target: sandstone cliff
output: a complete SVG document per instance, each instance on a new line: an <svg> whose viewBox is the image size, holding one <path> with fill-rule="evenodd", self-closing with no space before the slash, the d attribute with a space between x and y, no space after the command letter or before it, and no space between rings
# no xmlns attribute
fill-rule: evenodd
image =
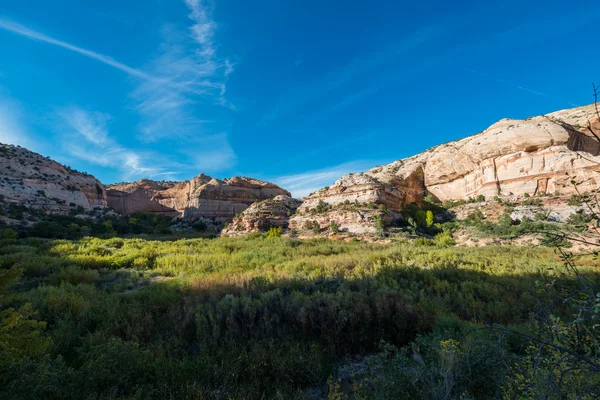
<svg viewBox="0 0 600 400"><path fill-rule="evenodd" d="M442 201L462 199L482 195L486 196L531 195L541 193L571 194L576 189L569 183L574 174L582 184L579 190L586 191L600 187L600 162L598 141L590 137L587 127L590 120L594 129L600 133L600 125L594 107L591 105L522 120L503 119L479 134L438 146L415 156L373 169L364 173L380 182L403 188L412 188L418 201L420 188L421 194L428 193ZM423 177L421 186L409 186L401 182L416 174Z"/></svg>
<svg viewBox="0 0 600 400"><path fill-rule="evenodd" d="M575 174L581 183L580 190L585 191L598 188L600 183L600 143L590 135L587 127L590 120L595 131L600 132L600 123L592 105L521 120L504 119L494 124L481 133L460 140L437 146L417 155L357 174L351 174L341 178L334 184L313 194L307 198L301 208L314 206L320 199L334 205L347 200L383 204L390 210L400 210L404 204L420 201L425 195L429 194L441 201L464 199L481 195L488 197L545 193L568 194L576 191L570 181Z"/></svg>
<svg viewBox="0 0 600 400"><path fill-rule="evenodd" d="M87 210L97 207L105 207L107 203L106 192L103 185L92 176L74 171L50 159L18 146L0 144L0 195L5 203L17 203L35 209L43 210L48 213L65 214L74 207L80 206Z"/></svg>
<svg viewBox="0 0 600 400"><path fill-rule="evenodd" d="M108 205L123 214L129 214L133 212L141 212L158 213L191 219L201 217L218 221L226 221L243 211L255 202L273 198L280 195L290 196L290 193L271 183L244 177L237 177L221 180L202 174L189 181L179 182L157 182L149 180L142 180L138 182L113 185L107 187Z"/></svg>
<svg viewBox="0 0 600 400"><path fill-rule="evenodd" d="M600 142L589 133L588 124L596 132L600 132L600 123L594 106L590 105L521 120L503 119L478 134L460 140L437 146L417 155L360 173L350 174L340 178L332 186L323 188L307 197L289 221L290 229L309 232L312 225L315 232L325 232L332 221L343 231L359 234L375 233L379 219L389 220L407 204L420 202L427 194L441 201L465 199L482 195L489 199L495 196L516 198L541 194L566 195L574 193L575 189L571 182L574 176L580 184L579 190L583 192L600 188ZM252 221L245 220L244 225L252 226Z"/></svg>

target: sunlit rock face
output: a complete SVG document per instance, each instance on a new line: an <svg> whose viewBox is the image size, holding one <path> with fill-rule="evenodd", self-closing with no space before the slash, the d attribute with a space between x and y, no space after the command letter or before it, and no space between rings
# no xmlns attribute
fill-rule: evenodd
<svg viewBox="0 0 600 400"><path fill-rule="evenodd" d="M221 180L202 174L189 181L177 182L159 182L148 180L108 186L107 193L109 206L124 214L139 212L158 213L192 219L200 217L223 221L231 219L255 202L273 198L279 195L290 196L288 192L271 183L244 177L237 177Z"/></svg>
<svg viewBox="0 0 600 400"><path fill-rule="evenodd" d="M586 106L522 120L503 119L479 134L438 146L412 157L364 172L380 182L389 184L395 188L411 193L411 200L417 201L425 194L430 194L441 201L462 199L479 195L490 196L537 194L541 192L556 194L571 194L576 190L570 182L574 174L581 183L579 190L584 191L598 188L600 181L600 143L587 130L589 122L595 132L600 132L600 125L594 106Z"/></svg>
<svg viewBox="0 0 600 400"><path fill-rule="evenodd" d="M33 209L38 209L50 214L68 214L74 207L83 207L86 211L96 207L105 207L107 203L106 191L103 185L93 176L75 171L48 158L18 146L0 144L0 195L4 203L17 203Z"/></svg>
<svg viewBox="0 0 600 400"><path fill-rule="evenodd" d="M594 106L591 105L522 120L502 119L481 133L456 141L440 145L414 156L360 173L343 176L330 187L326 187L308 196L290 220L289 227L299 230L308 220L324 225L331 221L346 227L349 232L362 233L375 231L373 216L367 217L366 204L392 212L400 212L406 204L421 202L424 197L429 195L441 201L464 199L481 195L490 198L497 196L509 196L520 197L544 193L556 195L573 194L576 190L571 182L574 176L579 185L579 191L584 192L598 188L600 184L600 141L591 135L589 127L596 132L600 132L600 123ZM315 215L313 211L320 202L327 203L332 209ZM349 209L349 203L357 206Z"/></svg>

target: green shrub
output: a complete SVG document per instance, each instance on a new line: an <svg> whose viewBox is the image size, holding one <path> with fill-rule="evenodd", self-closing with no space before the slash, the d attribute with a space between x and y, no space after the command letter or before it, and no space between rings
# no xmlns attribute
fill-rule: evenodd
<svg viewBox="0 0 600 400"><path fill-rule="evenodd" d="M329 229L331 233L335 234L339 233L339 225L334 221L332 221L331 220Z"/></svg>
<svg viewBox="0 0 600 400"><path fill-rule="evenodd" d="M51 275L49 279L50 283L54 285L59 285L62 283L68 283L73 285L84 284L90 284L94 282L99 279L99 274L97 270L83 269L80 267L74 266L70 266L59 270Z"/></svg>
<svg viewBox="0 0 600 400"><path fill-rule="evenodd" d="M438 246L445 247L451 247L455 245L455 242L452 235L450 231L444 231L434 236L435 242Z"/></svg>
<svg viewBox="0 0 600 400"><path fill-rule="evenodd" d="M267 237L270 238L280 237L282 233L282 228L280 227L271 227L267 232Z"/></svg>
<svg viewBox="0 0 600 400"><path fill-rule="evenodd" d="M320 199L318 202L318 203L314 210L317 214L325 213L327 212L331 209L331 205L328 203Z"/></svg>

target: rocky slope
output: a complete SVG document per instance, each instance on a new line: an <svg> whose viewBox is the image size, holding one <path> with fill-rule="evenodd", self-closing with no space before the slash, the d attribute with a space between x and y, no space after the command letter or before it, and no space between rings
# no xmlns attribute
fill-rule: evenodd
<svg viewBox="0 0 600 400"><path fill-rule="evenodd" d="M157 182L149 180L142 180L137 182L113 185L107 187L108 205L123 214L129 214L133 212L141 212L158 213L192 219L200 217L217 221L227 221L243 211L255 202L273 198L281 195L290 197L290 193L271 183L244 177L237 177L221 180L202 174L189 181L177 182Z"/></svg>
<svg viewBox="0 0 600 400"><path fill-rule="evenodd" d="M379 218L386 220L394 219L404 206L414 202L419 203L427 194L440 201L457 200L482 195L489 199L495 196L516 198L543 194L568 195L576 191L571 181L575 175L581 192L600 188L600 142L589 133L588 124L596 132L600 132L600 122L594 106L590 105L521 120L503 119L480 133L460 140L437 146L417 155L360 173L343 176L331 186L323 188L307 197L289 221L290 229L308 232L316 222L324 233L332 221L343 231L359 234L368 234L376 231ZM243 223L254 230L255 224L247 220Z"/></svg>
<svg viewBox="0 0 600 400"><path fill-rule="evenodd" d="M0 196L5 204L15 203L54 214L65 214L75 207L82 207L86 210L107 205L107 196L103 185L97 180L93 176L77 172L50 159L18 146L0 144Z"/></svg>
<svg viewBox="0 0 600 400"><path fill-rule="evenodd" d="M233 220L222 232L223 235L232 237L243 236L250 232L266 231L272 227L286 229L288 228L290 216L294 214L302 202L285 195L279 195L274 198L255 203L237 216Z"/></svg>
<svg viewBox="0 0 600 400"><path fill-rule="evenodd" d="M238 215L224 233L233 236L239 236L249 232L265 230L272 226L286 228L301 236L344 233L366 235L380 231L382 226L400 218L400 213L407 204L418 203L427 195L442 202L483 196L488 199L497 196L515 199L546 194L569 197L576 190L570 181L574 178L580 183L579 191L584 192L600 188L600 141L591 135L588 126L600 133L600 119L593 104L523 120L503 119L480 133L460 140L437 146L417 155L363 172L347 175L299 202L290 198L287 191L271 183L243 177L220 180L201 174L189 181L179 182L159 182L148 180L112 185L106 188L92 176L79 173L41 156L18 147L1 145L0 150L0 194L6 202L13 202L55 213L65 213L78 206L88 209L108 205L124 215L139 212L157 213L189 219L205 218L219 226Z"/></svg>
<svg viewBox="0 0 600 400"><path fill-rule="evenodd" d="M598 188L600 181L600 143L590 136L586 127L590 120L595 131L600 132L600 125L593 106L589 105L522 120L503 119L479 134L435 147L418 155L367 171L365 175L396 187L412 189L416 200L424 193L430 194L441 201L462 199L477 196L534 195L540 193L570 194L576 191L570 181L574 174L582 183L580 190L585 191ZM420 183L410 186L403 182L414 176L422 177Z"/></svg>

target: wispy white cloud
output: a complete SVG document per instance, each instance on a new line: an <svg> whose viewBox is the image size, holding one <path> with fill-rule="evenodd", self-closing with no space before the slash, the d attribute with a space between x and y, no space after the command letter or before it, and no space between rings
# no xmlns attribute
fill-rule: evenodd
<svg viewBox="0 0 600 400"><path fill-rule="evenodd" d="M98 61L136 77L150 80L155 78L141 70L129 66L110 57L54 38L46 35L17 23L9 20L0 18L0 29L6 30L27 38L40 41L67 49Z"/></svg>
<svg viewBox="0 0 600 400"><path fill-rule="evenodd" d="M33 151L42 152L45 148L42 141L35 139L29 131L25 122L26 119L20 104L9 97L0 94L0 142L6 144L19 145Z"/></svg>
<svg viewBox="0 0 600 400"><path fill-rule="evenodd" d="M311 171L303 173L277 177L270 180L285 189L291 192L293 196L297 198L304 197L326 186L330 186L339 178L349 173L363 171L378 163L364 160L346 163L323 169Z"/></svg>
<svg viewBox="0 0 600 400"><path fill-rule="evenodd" d="M213 106L235 108L225 97L227 77L234 71L234 65L229 59L218 57L218 45L215 36L218 25L212 18L209 11L200 0L184 0L189 12L188 17L191 22L184 30L169 26L163 30L163 42L157 55L146 68L153 74L160 74L175 85L163 85L154 81L142 81L131 95L135 110L139 113L141 119L139 125L140 139L149 142L170 138L185 139L189 149L183 149L182 153L192 153L189 157L199 170L212 171L229 168L235 163L237 159L225 133L215 133L214 122L200 116Z"/></svg>
<svg viewBox="0 0 600 400"><path fill-rule="evenodd" d="M129 149L121 145L109 135L108 127L112 119L110 115L98 112L89 111L73 106L59 110L58 114L61 118L64 128L62 126L63 137L62 144L69 155L92 164L114 168L120 171L123 179L127 180L144 177L154 177L173 174L153 161L156 157Z"/></svg>
<svg viewBox="0 0 600 400"><path fill-rule="evenodd" d="M230 145L226 133L217 134L198 138L190 142L189 148L180 152L186 156L190 163L196 170L210 173L224 170L229 168L236 163L237 157Z"/></svg>
<svg viewBox="0 0 600 400"><path fill-rule="evenodd" d="M135 88L130 95L131 107L140 115L139 130L139 139L150 142L166 138L187 140L200 137L210 137L215 134L206 127L208 120L198 117L200 106L213 106L235 108L225 97L227 76L233 72L234 64L227 59L217 58L217 44L214 37L217 26L200 0L185 0L191 24L183 31L167 25L163 30L164 41L160 48L156 57L143 69L133 67L118 61L111 57L55 38L5 18L0 18L0 29L34 40L60 47L105 64L138 79ZM205 141L207 155L209 150L229 154L234 152L226 138L210 143ZM221 158L235 163L236 154ZM99 140L94 132L91 136L92 140ZM85 156L84 150L78 153ZM131 166L139 165L132 161Z"/></svg>

